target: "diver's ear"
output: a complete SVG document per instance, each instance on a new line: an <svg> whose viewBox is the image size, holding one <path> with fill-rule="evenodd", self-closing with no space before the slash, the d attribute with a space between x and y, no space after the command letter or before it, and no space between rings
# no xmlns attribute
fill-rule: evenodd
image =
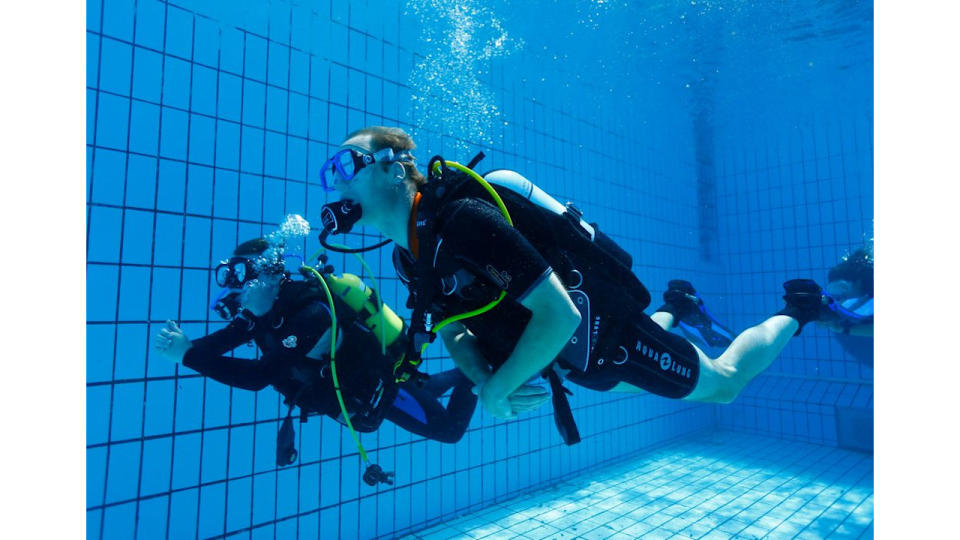
<svg viewBox="0 0 960 540"><path fill-rule="evenodd" d="M403 163L395 162L392 167L393 179L397 184L401 184L406 177L406 171Z"/></svg>

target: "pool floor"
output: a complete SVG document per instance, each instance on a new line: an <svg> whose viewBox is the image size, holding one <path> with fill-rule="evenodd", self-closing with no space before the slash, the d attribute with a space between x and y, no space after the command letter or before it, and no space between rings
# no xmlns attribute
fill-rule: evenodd
<svg viewBox="0 0 960 540"><path fill-rule="evenodd" d="M719 431L677 442L612 466L495 505L404 537L408 539L437 540L453 538L527 538L642 539L809 538L873 538L873 455L756 435Z"/></svg>

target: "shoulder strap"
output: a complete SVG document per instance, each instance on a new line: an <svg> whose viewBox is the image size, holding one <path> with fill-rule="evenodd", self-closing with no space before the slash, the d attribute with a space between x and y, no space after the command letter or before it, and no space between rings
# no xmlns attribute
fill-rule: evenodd
<svg viewBox="0 0 960 540"><path fill-rule="evenodd" d="M437 248L438 217L444 206L459 195L464 187L470 183L464 174L447 167L445 161L439 156L434 156L430 161L428 167L428 180L421 190L421 199L418 206L415 227L415 232L419 246L419 256L414 262L409 276L410 295L407 305L412 311L408 333L406 356L395 365L395 377L398 382L403 382L416 374L421 382L424 377L416 371L422 360L421 352L424 347L435 340L436 336L432 329L434 323L430 309L437 294L440 289L441 279L435 267L433 255ZM434 163L439 163L440 171L438 175Z"/></svg>

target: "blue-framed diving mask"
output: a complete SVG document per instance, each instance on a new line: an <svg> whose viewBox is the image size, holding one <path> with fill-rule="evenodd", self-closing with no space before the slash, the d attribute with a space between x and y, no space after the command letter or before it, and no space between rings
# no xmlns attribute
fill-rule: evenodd
<svg viewBox="0 0 960 540"><path fill-rule="evenodd" d="M336 181L350 183L363 168L377 162L390 163L414 158L408 151L395 152L390 148L385 148L373 153L365 153L348 148L339 151L324 163L320 170L320 176L323 189L328 192L334 191Z"/></svg>

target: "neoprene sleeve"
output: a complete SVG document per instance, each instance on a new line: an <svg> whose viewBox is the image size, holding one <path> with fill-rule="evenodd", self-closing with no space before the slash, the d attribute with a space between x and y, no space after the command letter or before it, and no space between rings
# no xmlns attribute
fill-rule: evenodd
<svg viewBox="0 0 960 540"><path fill-rule="evenodd" d="M251 390L259 390L276 381L289 369L290 359L277 355L264 355L259 361L242 359L225 356L223 354L254 338L254 332L248 329L247 322L235 320L226 327L207 336L192 340L193 347L186 352L183 361L183 365L217 381L234 387Z"/></svg>
<svg viewBox="0 0 960 540"><path fill-rule="evenodd" d="M462 199L452 203L444 209L441 215L442 225L439 235L438 256L451 258L467 266L470 270L483 276L514 299L520 300L541 281L549 277L551 270L549 263L517 229L509 225L499 210L486 202L474 199Z"/></svg>

